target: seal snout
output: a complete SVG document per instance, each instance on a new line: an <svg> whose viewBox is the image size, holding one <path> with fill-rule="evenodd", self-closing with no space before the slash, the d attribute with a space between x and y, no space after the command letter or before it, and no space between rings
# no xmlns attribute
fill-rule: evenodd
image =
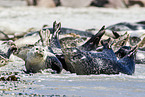
<svg viewBox="0 0 145 97"><path fill-rule="evenodd" d="M44 55L44 50L45 49L41 48L36 47L35 50L36 54L41 56L42 58Z"/></svg>

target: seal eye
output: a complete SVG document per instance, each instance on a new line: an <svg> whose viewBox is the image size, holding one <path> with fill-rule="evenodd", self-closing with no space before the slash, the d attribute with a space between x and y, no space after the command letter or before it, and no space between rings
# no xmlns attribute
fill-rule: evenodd
<svg viewBox="0 0 145 97"><path fill-rule="evenodd" d="M38 48L35 49L38 50Z"/></svg>
<svg viewBox="0 0 145 97"><path fill-rule="evenodd" d="M4 64L6 62L3 60L1 60L1 63Z"/></svg>
<svg viewBox="0 0 145 97"><path fill-rule="evenodd" d="M43 50L44 52L44 49Z"/></svg>

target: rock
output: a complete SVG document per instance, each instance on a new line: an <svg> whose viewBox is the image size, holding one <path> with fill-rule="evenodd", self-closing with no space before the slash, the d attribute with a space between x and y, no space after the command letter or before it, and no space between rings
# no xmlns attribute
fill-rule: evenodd
<svg viewBox="0 0 145 97"><path fill-rule="evenodd" d="M105 7L109 7L120 8L126 8L126 6L124 2L122 1L124 0L108 0L108 4L105 4Z"/></svg>
<svg viewBox="0 0 145 97"><path fill-rule="evenodd" d="M92 1L93 0L59 0L61 1L61 5L67 7L85 7L90 5Z"/></svg>
<svg viewBox="0 0 145 97"><path fill-rule="evenodd" d="M145 0L129 0L129 6L138 5L141 7L144 7L145 5Z"/></svg>
<svg viewBox="0 0 145 97"><path fill-rule="evenodd" d="M37 1L36 3L37 0L26 0L28 6L35 5L37 5Z"/></svg>
<svg viewBox="0 0 145 97"><path fill-rule="evenodd" d="M107 1L109 0L93 0L91 4L93 6L102 7L109 2Z"/></svg>
<svg viewBox="0 0 145 97"><path fill-rule="evenodd" d="M37 6L42 7L55 7L55 2L52 0L37 0Z"/></svg>

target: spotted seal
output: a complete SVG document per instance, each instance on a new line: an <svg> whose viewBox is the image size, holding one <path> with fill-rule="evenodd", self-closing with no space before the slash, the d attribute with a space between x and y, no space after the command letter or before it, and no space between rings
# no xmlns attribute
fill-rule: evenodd
<svg viewBox="0 0 145 97"><path fill-rule="evenodd" d="M109 47L107 43L104 43L103 41L101 42L103 46L104 47L102 52L98 52L86 51L81 50L77 48L67 48L62 51L65 53L65 58L66 62L68 62L72 67L75 73L79 75L97 74L118 74L119 72L124 73L130 75L132 75L134 73L135 67L134 58L134 54L136 50L136 47L130 51L127 55L122 58L121 57L118 61L117 59L114 52L111 48L107 48Z"/></svg>
<svg viewBox="0 0 145 97"><path fill-rule="evenodd" d="M41 45L40 43L35 46L35 45L30 46L26 46L18 50L20 50L20 51L16 53L20 53L18 55L18 57L20 57L25 61L26 73L36 73L40 71L41 70L48 69L46 68L51 68L57 72L58 73L60 73L62 69L62 65L61 63L56 56L55 56L50 44L49 45L49 40L51 41L54 39L52 38L53 39L48 39L50 38L50 31L48 30L45 31L41 30L39 34ZM54 34L57 33L58 30L54 32Z"/></svg>
<svg viewBox="0 0 145 97"><path fill-rule="evenodd" d="M0 40L8 40L9 39L8 35L1 31L0 32Z"/></svg>
<svg viewBox="0 0 145 97"><path fill-rule="evenodd" d="M112 31L116 31L120 34L118 35L122 35L127 32L128 32L129 35L130 33L130 38L129 36L130 40L130 44L135 46L137 41L138 42L142 39L140 39L143 34L144 34L145 28L145 21L140 21L138 22L132 22L134 23L128 22L122 22L112 25L111 25L106 28L106 33L104 34L110 37L114 38L113 35Z"/></svg>
<svg viewBox="0 0 145 97"><path fill-rule="evenodd" d="M11 46L5 54L1 49L0 52L0 67L6 65L9 61L9 59L12 53L16 51L18 49L14 46Z"/></svg>
<svg viewBox="0 0 145 97"><path fill-rule="evenodd" d="M96 49L98 46L100 40L103 35L104 35L105 31L104 28L105 30L105 26L104 26L97 32L99 33L97 33L88 40L87 42L80 46L76 47L77 48L81 50L91 51L96 50ZM62 65L66 68L64 69L71 72L71 73L75 73L75 71L72 66L70 62L67 61L65 57L67 57L66 53L68 52L64 51L68 48L64 48L64 50L62 47L62 50L64 54L65 64ZM72 52L71 50L70 53Z"/></svg>
<svg viewBox="0 0 145 97"><path fill-rule="evenodd" d="M138 50L135 56L135 62L138 64L145 64L145 36L142 40L142 42L141 40L138 44Z"/></svg>
<svg viewBox="0 0 145 97"><path fill-rule="evenodd" d="M145 26L144 21L140 21L140 22L131 23L127 22L121 22L107 27L106 29L108 29L114 31L129 31L134 30L145 29Z"/></svg>
<svg viewBox="0 0 145 97"><path fill-rule="evenodd" d="M27 54L27 56L25 60L25 66L28 74L30 72L35 73L41 70L42 70L49 68L53 68L51 69L56 70L57 73L60 73L62 69L62 65L61 63L54 54L46 50L48 49L41 46L36 46L32 48Z"/></svg>

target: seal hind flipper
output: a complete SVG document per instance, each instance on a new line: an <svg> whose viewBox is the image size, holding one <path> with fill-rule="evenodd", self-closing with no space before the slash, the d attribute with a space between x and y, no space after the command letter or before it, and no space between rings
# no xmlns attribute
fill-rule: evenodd
<svg viewBox="0 0 145 97"><path fill-rule="evenodd" d="M52 36L50 41L50 45L55 55L56 54L60 54L58 53L62 54L61 47L58 37L60 37L58 35L61 31L60 32L61 24L61 23L56 24L56 23L55 21L53 26L56 26L54 27L53 27L55 31Z"/></svg>
<svg viewBox="0 0 145 97"><path fill-rule="evenodd" d="M115 52L115 54L119 59L124 57L125 56L130 52L131 48L130 46L122 46L122 48L121 46L119 50Z"/></svg>
<svg viewBox="0 0 145 97"><path fill-rule="evenodd" d="M126 56L130 57L135 55L134 54L137 52L138 46L137 44L132 50L130 50L129 54Z"/></svg>
<svg viewBox="0 0 145 97"><path fill-rule="evenodd" d="M106 39L108 40L102 40L101 43L103 45L104 49L109 49L110 48L109 43L111 40L111 38Z"/></svg>
<svg viewBox="0 0 145 97"><path fill-rule="evenodd" d="M50 32L47 28L46 31L41 30L40 32L39 30L40 41L41 39L42 45L43 46L48 46L49 39L50 35Z"/></svg>
<svg viewBox="0 0 145 97"><path fill-rule="evenodd" d="M115 37L115 39L119 38L120 36L116 31L112 31L112 32Z"/></svg>
<svg viewBox="0 0 145 97"><path fill-rule="evenodd" d="M99 33L97 33L89 39L86 43L79 47L79 49L83 50L88 51L96 49L96 48L98 45L101 38L105 33L105 26L104 26L97 32Z"/></svg>
<svg viewBox="0 0 145 97"><path fill-rule="evenodd" d="M138 46L136 46L131 50L130 50L128 54L122 58L117 61L119 63L117 65L120 71L121 72L126 74L131 75L134 73L135 69L135 62L134 57L137 50Z"/></svg>

